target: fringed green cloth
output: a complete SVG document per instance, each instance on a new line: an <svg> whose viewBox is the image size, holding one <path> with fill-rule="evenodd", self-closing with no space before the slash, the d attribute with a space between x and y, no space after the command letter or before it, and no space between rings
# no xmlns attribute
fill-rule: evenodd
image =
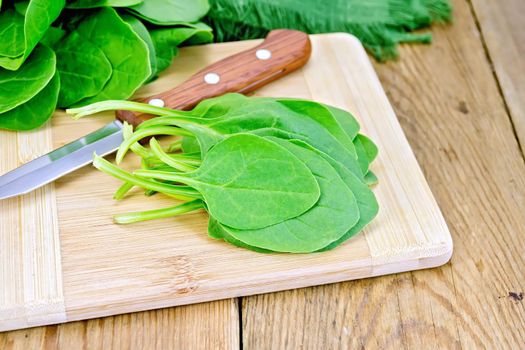
<svg viewBox="0 0 525 350"><path fill-rule="evenodd" d="M430 43L431 33L412 33L413 30L426 27L432 23L449 21L451 17L451 6L448 0L210 0L211 8L207 20L214 30L217 42L250 39L264 37L269 30L281 28L298 29L309 33L348 32L358 37L366 48L379 60L385 60L397 57L397 45L402 42Z"/></svg>

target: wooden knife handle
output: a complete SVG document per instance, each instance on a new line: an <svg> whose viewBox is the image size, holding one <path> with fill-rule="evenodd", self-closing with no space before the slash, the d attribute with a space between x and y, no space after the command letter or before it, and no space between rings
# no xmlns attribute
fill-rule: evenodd
<svg viewBox="0 0 525 350"><path fill-rule="evenodd" d="M311 45L308 35L298 30L272 30L260 45L253 48L228 57L209 66L200 71L178 86L171 90L146 98L137 99L136 101L158 105L174 109L187 110L191 109L201 100L231 92L248 93L301 67L308 61L311 53ZM138 114L128 111L117 111L116 116L119 120L126 121L136 127L142 122L154 116L144 114Z"/></svg>

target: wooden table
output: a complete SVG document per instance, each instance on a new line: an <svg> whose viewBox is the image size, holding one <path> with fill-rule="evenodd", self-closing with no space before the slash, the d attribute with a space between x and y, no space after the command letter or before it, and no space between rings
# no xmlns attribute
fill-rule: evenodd
<svg viewBox="0 0 525 350"><path fill-rule="evenodd" d="M437 348L525 348L525 300L520 300L520 292L525 292L525 31L525 4L522 0L454 0L454 24L433 27L434 41L432 46L406 45L400 49L401 58L398 62L376 63L375 67L443 212L454 238L455 250L451 262L440 268L343 283L249 297L10 332L0 333L0 349L97 349L101 348L132 349L262 349Z"/></svg>

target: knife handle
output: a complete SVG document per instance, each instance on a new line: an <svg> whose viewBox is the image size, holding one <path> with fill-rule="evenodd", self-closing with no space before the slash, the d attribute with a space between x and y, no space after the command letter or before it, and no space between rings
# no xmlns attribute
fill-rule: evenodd
<svg viewBox="0 0 525 350"><path fill-rule="evenodd" d="M308 61L311 53L311 44L307 34L299 31L279 29L271 31L260 45L253 48L228 57L213 64L201 70L180 85L171 90L148 97L135 100L139 102L148 103L173 109L188 110L192 108L201 100L221 95L229 92L248 93L301 67ZM135 113L130 111L118 110L116 114L117 119L128 122L135 127L145 120L152 119L152 115Z"/></svg>

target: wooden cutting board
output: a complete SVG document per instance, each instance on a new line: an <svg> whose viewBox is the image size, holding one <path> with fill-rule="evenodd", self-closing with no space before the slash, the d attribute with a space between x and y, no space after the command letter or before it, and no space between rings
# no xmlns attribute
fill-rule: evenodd
<svg viewBox="0 0 525 350"><path fill-rule="evenodd" d="M311 60L304 68L259 90L256 95L309 98L350 110L361 123L363 131L379 145L379 156L372 166L380 181L374 190L380 205L378 217L360 234L333 251L303 255L281 254L259 254L208 238L206 234L207 216L203 213L124 226L113 224L112 214L163 207L170 204L170 199L160 196L147 198L138 190L121 202L114 201L111 196L120 182L88 166L53 183L22 197L0 201L0 331L69 321L316 285L438 266L448 261L452 252L452 240L444 220L368 58L358 40L347 34L312 35L313 50ZM75 121L58 111L50 124L34 132L19 133L0 131L0 175L34 158L98 128L112 120L111 114ZM140 90L137 96L146 96L166 90L181 82L198 70L219 59L254 46L257 40L185 48L162 78ZM125 166L133 167L138 161L130 156Z"/></svg>

